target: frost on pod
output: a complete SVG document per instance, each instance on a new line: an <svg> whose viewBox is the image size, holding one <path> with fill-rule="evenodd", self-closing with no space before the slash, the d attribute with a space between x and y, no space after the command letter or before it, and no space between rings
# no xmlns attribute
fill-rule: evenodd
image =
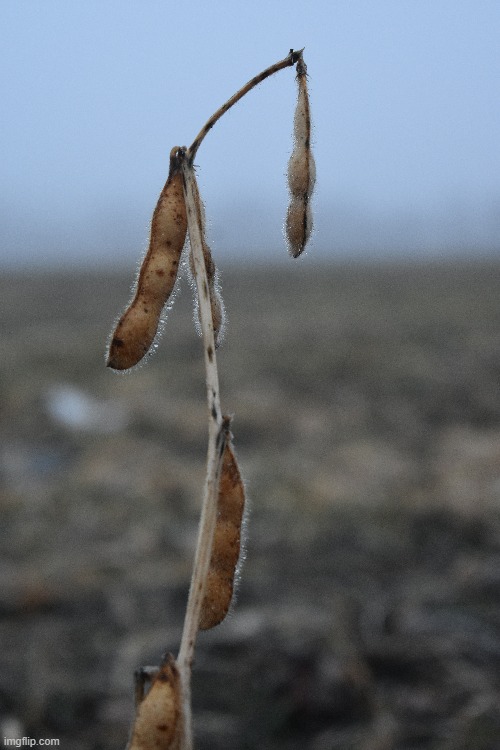
<svg viewBox="0 0 500 750"><path fill-rule="evenodd" d="M300 58L297 65L298 98L294 118L294 147L288 165L288 183L290 194L290 201L287 213L285 228L286 236L290 254L296 258L302 253L311 234L312 228L312 214L310 202L315 183L316 171L314 159L311 149L311 121L309 99L307 87L307 75L305 62Z"/></svg>
<svg viewBox="0 0 500 750"><path fill-rule="evenodd" d="M233 594L236 573L240 556L241 534L245 504L245 493L242 479L232 445L231 434L229 430L229 419L225 417L225 434L217 504L217 516L209 569L201 612L199 626L201 630L206 630L222 622L228 612Z"/></svg>
<svg viewBox="0 0 500 750"><path fill-rule="evenodd" d="M173 147L170 156L170 166L168 179L161 193L152 218L149 247L139 273L134 298L118 322L110 340L107 362L107 366L117 370L125 370L137 364L149 350L157 333L163 309L173 290L177 277L182 250L185 242L187 230L187 218L179 160L179 147Z"/></svg>
<svg viewBox="0 0 500 750"><path fill-rule="evenodd" d="M171 654L167 654L158 669L145 668L136 672L136 714L127 750L179 750L180 746L182 725L180 676L175 660ZM148 680L151 684L145 695L145 684Z"/></svg>

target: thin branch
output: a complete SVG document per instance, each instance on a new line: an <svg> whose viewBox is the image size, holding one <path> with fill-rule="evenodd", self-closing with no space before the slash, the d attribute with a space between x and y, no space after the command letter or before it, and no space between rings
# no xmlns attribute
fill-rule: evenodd
<svg viewBox="0 0 500 750"><path fill-rule="evenodd" d="M187 159L189 164L192 165L198 149L204 138L220 117L226 112L248 92L268 77L282 69L293 65L301 59L303 50L297 51L291 49L287 57L269 67L253 78L238 91L210 117L197 136L187 151Z"/></svg>

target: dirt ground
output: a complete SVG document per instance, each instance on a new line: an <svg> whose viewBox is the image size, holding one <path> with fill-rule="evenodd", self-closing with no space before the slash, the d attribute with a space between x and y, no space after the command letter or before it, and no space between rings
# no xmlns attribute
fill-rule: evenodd
<svg viewBox="0 0 500 750"><path fill-rule="evenodd" d="M236 449L249 496L245 559L233 612L223 624L199 637L193 681L197 750L421 750L493 750L500 747L500 268L494 262L319 267L300 261L289 268L223 269L222 281L229 322L225 343L218 353L223 410L232 414ZM104 349L112 324L129 297L130 276L86 272L6 274L0 281L0 644L0 737L60 738L60 746L78 750L124 750L133 710L133 673L140 665L157 664L163 651L177 652L188 588L204 474L207 424L201 342L193 329L190 288L184 283L166 324L157 353L145 366L120 377L104 367Z"/></svg>

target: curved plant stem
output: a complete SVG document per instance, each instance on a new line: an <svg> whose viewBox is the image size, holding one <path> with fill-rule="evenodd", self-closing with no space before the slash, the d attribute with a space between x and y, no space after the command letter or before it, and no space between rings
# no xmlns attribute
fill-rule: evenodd
<svg viewBox="0 0 500 750"><path fill-rule="evenodd" d="M282 69L293 65L301 59L303 50L297 51L291 49L287 57L267 68L249 81L212 115L203 127L187 151L187 156L188 162L192 165L198 149L201 143L206 135L221 116L226 112L248 92L268 77Z"/></svg>
<svg viewBox="0 0 500 750"><path fill-rule="evenodd" d="M219 385L208 281L203 251L200 215L197 207L195 177L192 165L187 161L185 150L179 150L182 162L183 185L186 203L189 237L199 301L199 314L202 331L206 376L209 427L208 434L207 468L195 559L181 641L177 662L181 678L183 709L183 742L180 750L191 750L192 744L190 679L195 643L210 561L216 519L217 499L221 465L225 442L225 434L220 404Z"/></svg>

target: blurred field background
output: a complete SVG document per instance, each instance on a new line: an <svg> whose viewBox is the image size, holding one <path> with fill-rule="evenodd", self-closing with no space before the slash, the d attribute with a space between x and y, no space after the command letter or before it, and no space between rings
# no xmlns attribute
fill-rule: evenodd
<svg viewBox="0 0 500 750"><path fill-rule="evenodd" d="M250 500L245 561L234 612L223 625L200 637L193 677L197 748L351 750L492 750L500 746L500 263L451 261L445 263L337 264L223 269L222 284L230 324L219 358L223 410L234 415L235 444ZM129 298L130 275L105 272L26 272L6 273L0 281L1 356L0 363L1 452L0 457L0 736L56 737L73 750L117 750L125 745L133 708L133 673L140 665L157 663L164 650L177 651L188 587L204 473L207 422L201 342L193 329L190 288L183 282L155 356L143 367L121 377L104 368L104 350L113 322Z"/></svg>

